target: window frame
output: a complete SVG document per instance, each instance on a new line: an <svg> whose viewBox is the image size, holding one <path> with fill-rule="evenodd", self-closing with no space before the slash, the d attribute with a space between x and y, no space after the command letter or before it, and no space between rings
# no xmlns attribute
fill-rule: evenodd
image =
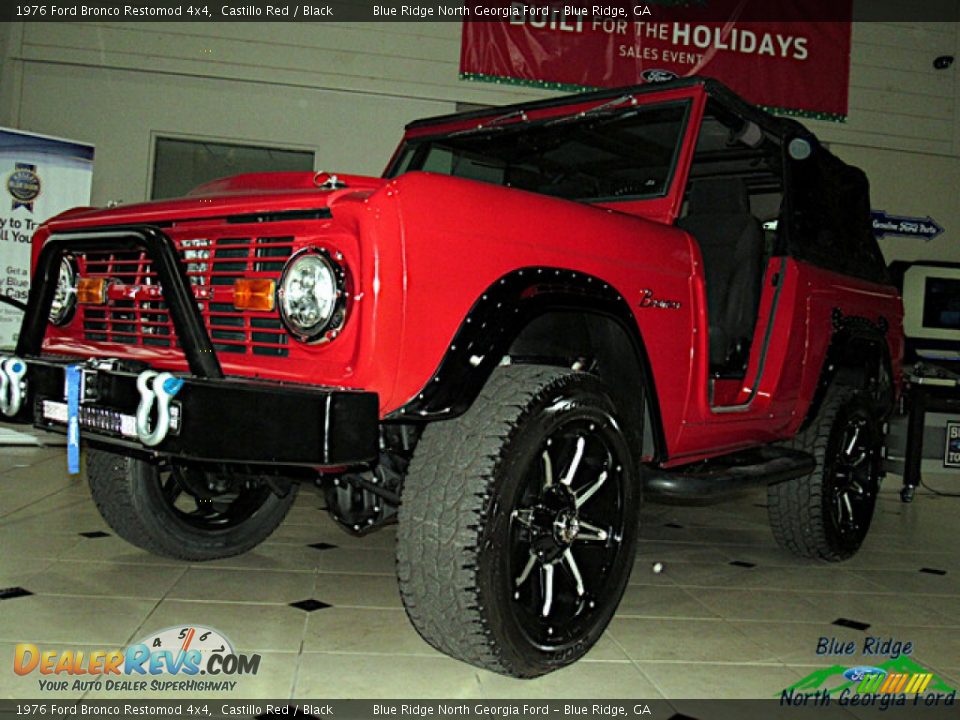
<svg viewBox="0 0 960 720"><path fill-rule="evenodd" d="M606 204L614 205L618 203L657 200L669 196L676 179L689 133L694 110L694 99L690 97L682 97L656 102L649 102L625 108L623 112L637 112L679 105L683 110L671 159L667 169L667 174L660 188L656 193L574 198L566 198L530 190L524 190L541 196L587 204ZM405 138L383 175L384 179L393 179L407 172L417 172L422 171L409 169L415 158L424 154L434 142L441 146L450 133ZM519 124L515 132L551 124L557 121L558 117L548 117ZM513 126L495 126L489 129L476 131L477 136L487 133L491 135L512 131ZM586 123L603 116L587 117L569 121ZM492 183L497 186L512 190L511 186ZM398 171L405 166L402 172Z"/></svg>

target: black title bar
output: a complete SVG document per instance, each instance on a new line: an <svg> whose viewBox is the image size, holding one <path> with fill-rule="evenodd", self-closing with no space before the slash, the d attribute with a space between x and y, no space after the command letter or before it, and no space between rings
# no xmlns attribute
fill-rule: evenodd
<svg viewBox="0 0 960 720"><path fill-rule="evenodd" d="M912 697L898 704L896 695L872 695L869 702L844 700L838 695L820 691L794 696L793 701L779 696L764 700L715 699L711 700L616 699L612 700L502 699L398 700L319 700L215 699L154 700L137 698L110 700L0 700L0 718L82 718L95 717L146 720L168 720L172 718L205 718L209 720L265 720L269 718L296 720L377 720L568 720L672 720L679 718L758 720L850 720L854 711L858 718L944 720L957 718L956 693L938 697L920 696L916 703Z"/></svg>
<svg viewBox="0 0 960 720"><path fill-rule="evenodd" d="M265 22L418 22L509 21L543 26L576 19L634 22L668 22L682 20L729 21L731 12L731 2L712 0L655 0L645 3L623 0L608 2L585 2L581 0L385 0L267 0L196 1L156 0L151 2L104 0L39 0L34 2L5 2L0 9L0 20L34 22L140 22L161 21L192 22L254 21ZM803 21L957 22L960 18L960 4L951 0L933 0L892 2L888 0L854 0L852 19L846 3L808 2L793 0L788 3L765 0L750 0L739 9L739 22L797 20L797 8L801 6Z"/></svg>

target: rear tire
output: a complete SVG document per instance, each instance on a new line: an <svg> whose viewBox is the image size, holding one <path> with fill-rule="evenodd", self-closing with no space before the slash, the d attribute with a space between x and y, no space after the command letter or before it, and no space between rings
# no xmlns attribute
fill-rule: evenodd
<svg viewBox="0 0 960 720"><path fill-rule="evenodd" d="M293 483L284 497L274 493L267 484L254 478L229 483L228 492L203 492L208 474L195 468L175 467L164 468L147 461L94 448L87 448L87 475L93 498L103 518L119 536L134 545L155 554L182 560L200 561L232 556L246 552L266 539L281 523L294 501L297 488ZM190 477L177 474L190 472Z"/></svg>
<svg viewBox="0 0 960 720"><path fill-rule="evenodd" d="M448 655L489 670L514 677L535 677L567 665L584 655L599 638L615 612L632 569L636 544L640 491L636 469L609 390L594 376L557 368L521 365L497 368L471 409L460 418L427 426L418 445L404 485L398 532L398 577L403 602L412 624L427 642Z"/></svg>
<svg viewBox="0 0 960 720"><path fill-rule="evenodd" d="M768 486L768 515L775 539L782 548L798 556L829 561L841 561L852 557L859 549L869 529L882 477L882 431L873 406L853 388L835 385L827 393L819 413L812 423L793 440L792 447L812 453L816 459L816 467L810 475Z"/></svg>

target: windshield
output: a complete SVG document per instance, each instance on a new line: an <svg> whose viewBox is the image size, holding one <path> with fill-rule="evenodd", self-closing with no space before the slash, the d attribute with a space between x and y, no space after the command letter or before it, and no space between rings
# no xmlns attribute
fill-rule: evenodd
<svg viewBox="0 0 960 720"><path fill-rule="evenodd" d="M571 200L602 201L651 198L665 195L674 171L690 103L685 101L666 104L575 115L536 122L518 122L508 125L483 126L478 130L408 141L386 176L391 178L410 171L420 170L491 183Z"/></svg>

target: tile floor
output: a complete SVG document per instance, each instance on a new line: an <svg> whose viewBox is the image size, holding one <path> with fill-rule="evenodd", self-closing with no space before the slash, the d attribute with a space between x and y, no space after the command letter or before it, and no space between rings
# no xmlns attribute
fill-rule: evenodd
<svg viewBox="0 0 960 720"><path fill-rule="evenodd" d="M921 492L912 505L901 505L891 478L880 500L873 530L860 554L846 564L834 565L798 560L776 548L768 529L762 492L734 504L705 508L647 507L643 514L642 541L632 578L619 612L599 644L577 665L537 680L518 681L469 667L435 652L420 640L405 618L393 578L393 527L361 540L345 535L327 517L320 494L305 487L285 523L266 544L244 556L201 565L153 557L117 539L98 516L82 478L67 476L62 447L0 448L0 588L22 588L32 594L0 600L0 698L39 697L36 675L22 678L9 671L17 642L95 650L119 647L172 625L195 623L220 629L239 650L262 654L260 674L243 679L242 698L424 697L452 698L559 697L670 699L710 697L768 698L834 660L815 656L816 643L822 635L861 641L867 634L913 641L915 659L955 687L960 684L960 560L955 531L960 501ZM309 613L290 604L312 598L328 605ZM835 626L839 617L870 625L866 631ZM665 565L661 575L651 570L657 560Z"/></svg>

